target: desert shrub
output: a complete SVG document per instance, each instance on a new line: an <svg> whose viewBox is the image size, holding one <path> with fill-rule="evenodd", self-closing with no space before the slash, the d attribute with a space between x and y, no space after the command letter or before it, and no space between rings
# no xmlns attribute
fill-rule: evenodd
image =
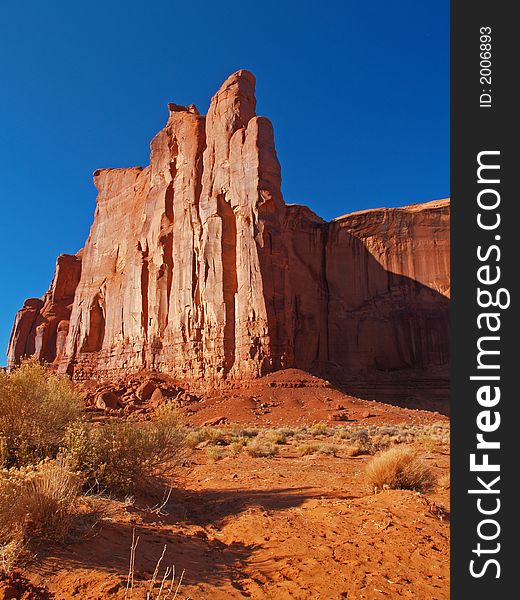
<svg viewBox="0 0 520 600"><path fill-rule="evenodd" d="M4 462L11 466L18 466L33 463L46 457L55 457L64 439L65 433L69 425L79 418L83 405L82 397L67 377L58 376L49 372L46 368L33 361L28 361L9 374L0 373L0 437L2 441Z"/></svg>
<svg viewBox="0 0 520 600"><path fill-rule="evenodd" d="M302 456L305 456L312 455L315 451L316 444L306 443L302 443L304 444L300 444L297 448L297 452Z"/></svg>
<svg viewBox="0 0 520 600"><path fill-rule="evenodd" d="M329 426L325 423L316 423L307 428L308 432L309 433L314 436L324 436L328 435L329 431Z"/></svg>
<svg viewBox="0 0 520 600"><path fill-rule="evenodd" d="M57 541L63 539L69 530L80 490L81 482L77 474L72 472L62 457L56 460L46 460L36 465L19 468L3 469L0 473L0 570L9 571L17 560L29 538L43 538Z"/></svg>
<svg viewBox="0 0 520 600"><path fill-rule="evenodd" d="M153 477L164 474L164 468L179 460L183 457L185 435L179 421L177 414L171 405L165 405L155 412L151 419L145 422L118 421L95 427L86 423L77 423L70 427L65 440L65 449L72 468L82 473L89 488L99 492L109 492L117 495L131 493L147 485Z"/></svg>
<svg viewBox="0 0 520 600"><path fill-rule="evenodd" d="M338 427L334 433L334 438L345 440L354 444L358 443L362 453L368 454L399 444L410 444L416 442L434 447L434 449L441 445L449 444L450 438L450 430L449 423L441 422L427 425L408 424L386 425L373 425L364 427L352 426Z"/></svg>
<svg viewBox="0 0 520 600"><path fill-rule="evenodd" d="M233 457L237 457L241 452L247 444L247 441L244 439L240 439L238 440L232 441L227 448L229 455Z"/></svg>
<svg viewBox="0 0 520 600"><path fill-rule="evenodd" d="M248 443L246 447L246 450L250 456L255 457L272 457L278 454L278 446L273 442L267 439L258 436Z"/></svg>
<svg viewBox="0 0 520 600"><path fill-rule="evenodd" d="M281 427L276 429L277 432L285 436L285 439L287 439L294 436L297 430L291 427Z"/></svg>
<svg viewBox="0 0 520 600"><path fill-rule="evenodd" d="M353 433L350 438L351 445L346 452L351 456L355 456L367 454L374 454L378 449L373 439L367 430L362 429Z"/></svg>
<svg viewBox="0 0 520 600"><path fill-rule="evenodd" d="M203 442L208 442L211 444L218 444L224 445L226 444L224 432L218 428L205 426L207 427L202 427L189 432L186 436L185 442L187 447L194 448Z"/></svg>
<svg viewBox="0 0 520 600"><path fill-rule="evenodd" d="M222 447L220 446L210 446L206 448L206 454L211 461L215 462L222 459L224 456L224 451Z"/></svg>
<svg viewBox="0 0 520 600"><path fill-rule="evenodd" d="M346 449L346 454L351 457L354 457L363 455L370 454L366 449L363 444L362 444L358 442L354 442L350 444L349 444L347 448Z"/></svg>
<svg viewBox="0 0 520 600"><path fill-rule="evenodd" d="M320 444L317 450L318 455L319 454L332 456L336 456L337 454L337 447L333 444Z"/></svg>
<svg viewBox="0 0 520 600"><path fill-rule="evenodd" d="M431 491L435 484L435 478L431 469L420 460L413 449L408 447L398 446L385 451L373 458L366 467L366 479L375 491L386 489L406 489L421 492Z"/></svg>
<svg viewBox="0 0 520 600"><path fill-rule="evenodd" d="M288 433L285 429L274 429L272 430L268 430L262 433L261 436L263 440L269 441L275 444L282 445L287 443Z"/></svg>
<svg viewBox="0 0 520 600"><path fill-rule="evenodd" d="M350 439L351 434L350 431L343 427L339 427L335 430L334 435L334 437L339 440Z"/></svg>
<svg viewBox="0 0 520 600"><path fill-rule="evenodd" d="M322 455L336 456L337 452L336 446L332 444L314 443L306 443L299 445L297 449L300 455L305 456L317 454Z"/></svg>
<svg viewBox="0 0 520 600"><path fill-rule="evenodd" d="M229 431L231 435L235 438L252 438L257 436L259 432L257 429L251 428L245 428L239 425L235 424L230 427Z"/></svg>

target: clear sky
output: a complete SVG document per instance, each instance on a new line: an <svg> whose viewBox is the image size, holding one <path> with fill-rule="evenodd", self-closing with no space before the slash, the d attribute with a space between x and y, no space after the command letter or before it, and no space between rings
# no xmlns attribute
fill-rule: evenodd
<svg viewBox="0 0 520 600"><path fill-rule="evenodd" d="M272 119L283 178L283 191L286 202L306 204L326 219L364 208L401 205L449 196L449 0L381 0L266 0L254 2L246 0L91 0L87 2L26 0L3 2L0 24L0 192L2 211L1 247L0 364L5 364L4 356L15 313L27 297L41 297L50 283L58 254L75 252L84 245L93 216L96 195L91 176L95 168L147 165L150 139L167 121L167 101L195 105L205 113L210 99L227 75L243 67L257 76L257 112Z"/></svg>

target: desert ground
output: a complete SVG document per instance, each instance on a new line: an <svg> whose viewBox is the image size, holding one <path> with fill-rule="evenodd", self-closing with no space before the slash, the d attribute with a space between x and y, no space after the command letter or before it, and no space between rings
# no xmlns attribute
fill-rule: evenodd
<svg viewBox="0 0 520 600"><path fill-rule="evenodd" d="M419 600L449 599L449 421L445 415L357 398L331 387L328 381L292 370L248 386L178 402L187 443L178 459L165 467L161 477L125 497L94 493L83 495L67 536L60 542L30 539L22 561L0 581L0 599L126 599L171 598L199 600L240 598L265 599L347 599L411 598ZM409 447L431 473L435 484L426 492L403 489L374 489L366 475L367 464L385 448ZM97 424L124 419L140 422L152 408L148 399L129 415L122 408L101 410L91 402L86 415ZM91 397L107 388L92 385Z"/></svg>

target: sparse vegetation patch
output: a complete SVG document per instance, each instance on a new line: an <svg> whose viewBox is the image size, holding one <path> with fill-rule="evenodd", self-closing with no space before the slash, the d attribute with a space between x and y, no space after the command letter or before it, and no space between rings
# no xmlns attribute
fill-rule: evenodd
<svg viewBox="0 0 520 600"><path fill-rule="evenodd" d="M67 429L71 424L79 419L83 405L82 397L68 378L58 376L48 371L41 365L33 361L27 361L10 374L0 373L0 457L6 466L21 466L37 462L43 458L56 456L64 440Z"/></svg>
<svg viewBox="0 0 520 600"><path fill-rule="evenodd" d="M132 493L149 484L152 476L161 474L164 467L169 467L183 456L185 433L179 422L177 413L171 405L165 405L154 413L151 419L145 422L115 421L97 428L85 422L77 423L68 429L66 438L65 449L72 468L82 473L87 486L99 492L110 492L118 495Z"/></svg>

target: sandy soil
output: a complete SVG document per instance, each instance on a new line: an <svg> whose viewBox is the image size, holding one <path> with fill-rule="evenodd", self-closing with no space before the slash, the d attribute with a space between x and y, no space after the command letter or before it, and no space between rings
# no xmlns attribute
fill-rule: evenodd
<svg viewBox="0 0 520 600"><path fill-rule="evenodd" d="M319 455L301 456L298 439L290 438L275 457L254 458L245 452L214 461L202 443L186 462L171 471L172 492L162 511L153 510L165 489L150 490L128 503L112 501L99 520L80 518L71 539L61 546L30 547L35 554L11 580L0 582L0 600L17 598L67 600L125 599L132 536L138 536L133 593L126 593L126 599L146 600L151 578L165 547L158 575L160 580L166 566L175 565L177 579L185 571L178 599L225 600L238 598L311 600L403 598L418 600L443 600L449 598L449 489L440 485L430 494L388 490L374 495L363 475L369 456L349 457L347 442L330 436L309 441L337 445L337 456ZM262 428L327 422L330 427L396 424L425 425L449 420L441 414L354 397L323 379L293 369L230 389L208 392L181 407L181 415L188 426L230 422ZM426 442L415 443L417 451L441 480L449 475L449 446ZM143 404L139 414L129 418L146 418L149 409ZM121 418L94 412L91 419ZM157 598L158 585L150 598Z"/></svg>
<svg viewBox="0 0 520 600"><path fill-rule="evenodd" d="M449 598L449 492L441 488L426 496L407 491L387 491L374 495L364 481L363 472L368 457L348 457L340 450L338 456L299 456L295 443L282 446L279 455L273 458L254 458L243 452L236 457L212 462L203 449L195 451L192 465L177 469L176 486L161 516L150 511L150 501L140 497L132 506L115 505L113 512L75 542L62 547L40 548L40 557L27 566L24 575L39 590L32 598L80 599L124 598L130 548L134 529L139 538L136 554L134 599L146 597L146 590L164 546L166 550L161 567L174 564L178 574L186 570L179 598L216 600L238 598L267 599L347 599L410 598L418 600L440 600ZM448 472L448 447L438 447L429 453L418 447L418 451L440 477Z"/></svg>

